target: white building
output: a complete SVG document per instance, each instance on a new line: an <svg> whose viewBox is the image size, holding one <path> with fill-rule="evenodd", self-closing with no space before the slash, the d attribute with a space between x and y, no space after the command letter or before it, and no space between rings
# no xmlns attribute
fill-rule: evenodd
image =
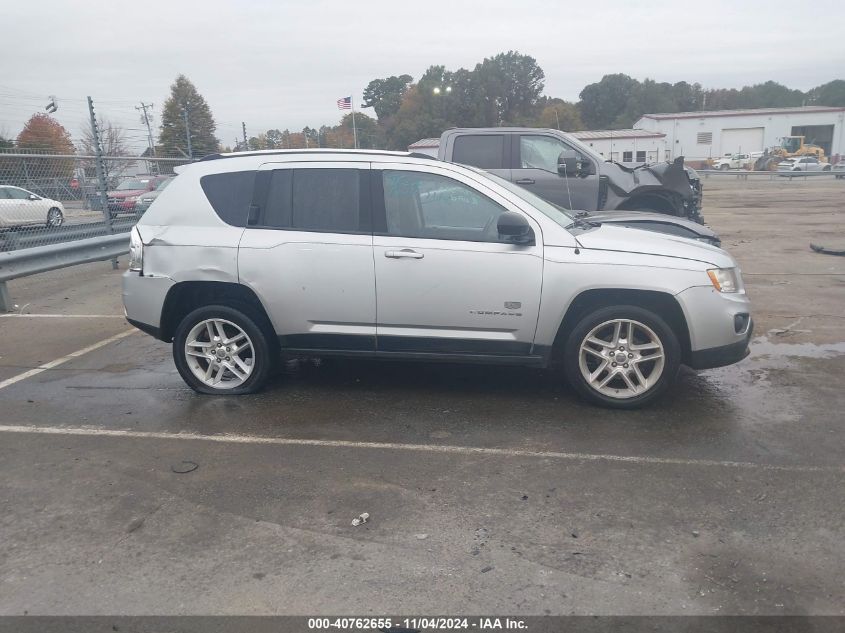
<svg viewBox="0 0 845 633"><path fill-rule="evenodd" d="M639 129L624 129L620 130L598 130L571 132L570 135L574 137L607 159L628 164L653 164L667 159L666 135L662 132Z"/></svg>
<svg viewBox="0 0 845 633"><path fill-rule="evenodd" d="M693 166L726 154L758 152L779 145L784 136L805 136L805 142L821 146L829 158L845 154L845 107L807 106L791 108L772 108L674 113L646 114L636 122L634 127L664 134L666 145L666 158L682 155L686 157L686 162Z"/></svg>

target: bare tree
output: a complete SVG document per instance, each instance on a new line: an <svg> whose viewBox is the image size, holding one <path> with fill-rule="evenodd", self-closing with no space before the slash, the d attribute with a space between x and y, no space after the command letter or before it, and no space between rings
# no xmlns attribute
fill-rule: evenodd
<svg viewBox="0 0 845 633"><path fill-rule="evenodd" d="M132 155L127 143L125 130L121 127L112 123L103 117L98 117L98 125L103 155L107 157L128 157ZM105 160L105 174L107 182L120 177L128 169L135 166L136 161L124 160L115 161L111 160ZM84 125L79 148L81 153L87 156L95 156L95 146L93 133L89 125ZM95 177L96 170L93 160L84 160L83 165L86 177Z"/></svg>

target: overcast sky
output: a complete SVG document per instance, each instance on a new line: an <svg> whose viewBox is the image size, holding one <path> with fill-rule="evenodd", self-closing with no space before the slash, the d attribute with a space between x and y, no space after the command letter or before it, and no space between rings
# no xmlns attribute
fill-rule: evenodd
<svg viewBox="0 0 845 633"><path fill-rule="evenodd" d="M609 73L623 72L639 79L698 82L707 87L738 87L771 79L804 90L836 78L845 78L845 4L840 0L698 1L540 1L526 0L445 1L209 0L115 0L79 2L4 0L0 6L0 131L15 137L28 117L45 106L48 94L59 97L59 119L77 139L86 120L85 95L92 95L101 113L129 129L134 143L145 144L134 106L142 100L154 103L156 120L175 75L185 73L211 105L222 143L231 145L245 120L250 136L270 128L295 129L339 121L336 99L352 94L357 105L369 80L405 72L417 79L431 64L471 68L485 57L511 49L534 56L546 74L545 94L575 101L582 87Z"/></svg>

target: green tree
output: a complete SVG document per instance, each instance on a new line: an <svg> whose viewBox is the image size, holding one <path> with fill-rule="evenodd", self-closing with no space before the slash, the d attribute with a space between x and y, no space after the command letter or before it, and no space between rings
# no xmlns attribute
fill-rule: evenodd
<svg viewBox="0 0 845 633"><path fill-rule="evenodd" d="M373 107L379 121L383 121L397 113L401 105L402 99L413 79L410 75L405 74L397 76L392 76L385 78L372 80L364 89L362 107Z"/></svg>
<svg viewBox="0 0 845 633"><path fill-rule="evenodd" d="M819 86L810 90L807 94L807 100L814 105L831 106L845 106L845 80L838 79Z"/></svg>
<svg viewBox="0 0 845 633"><path fill-rule="evenodd" d="M544 73L533 57L513 51L509 51L484 60L474 68L472 79L479 99L485 125L494 126L498 125L519 124L532 115L536 103L542 92L544 85Z"/></svg>
<svg viewBox="0 0 845 633"><path fill-rule="evenodd" d="M215 135L216 125L208 104L190 80L180 73L171 87L170 97L166 100L162 111L159 144L166 153L188 154L184 114L184 110L187 106L188 119L193 156L197 157L216 152L220 144Z"/></svg>
<svg viewBox="0 0 845 633"><path fill-rule="evenodd" d="M584 125L579 111L577 105L561 99L542 97L538 105L541 109L533 124L538 127L559 129L565 131L578 131L584 129Z"/></svg>
<svg viewBox="0 0 845 633"><path fill-rule="evenodd" d="M593 129L610 128L623 113L632 94L638 82L626 74L610 74L603 77L599 82L587 85L580 93L580 101L578 105L583 121L588 128Z"/></svg>

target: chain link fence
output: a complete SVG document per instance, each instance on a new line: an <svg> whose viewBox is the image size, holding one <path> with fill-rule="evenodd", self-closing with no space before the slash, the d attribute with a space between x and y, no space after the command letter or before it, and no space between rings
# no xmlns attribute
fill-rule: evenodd
<svg viewBox="0 0 845 633"><path fill-rule="evenodd" d="M107 189L101 192L96 172L95 157L83 155L51 155L35 153L0 152L0 253L111 234L128 232L174 174L174 167L186 163L187 159L136 157L105 157L103 162Z"/></svg>

